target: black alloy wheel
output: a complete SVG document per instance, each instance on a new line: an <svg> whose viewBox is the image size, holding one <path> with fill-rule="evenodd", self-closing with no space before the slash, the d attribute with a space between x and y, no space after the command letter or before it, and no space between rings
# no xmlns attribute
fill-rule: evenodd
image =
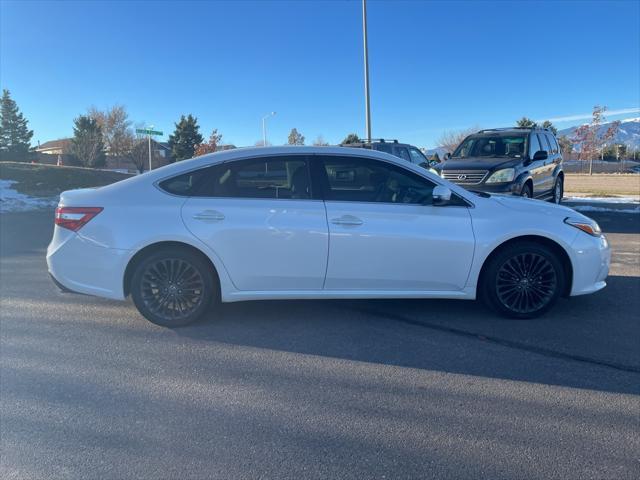
<svg viewBox="0 0 640 480"><path fill-rule="evenodd" d="M188 251L177 250L173 252L169 251L162 251L154 253L139 263L132 278L132 295L134 303L142 315L155 324L170 327L183 326L198 320L207 310L216 295L214 287L214 277L208 264L198 255Z"/></svg>
<svg viewBox="0 0 640 480"><path fill-rule="evenodd" d="M565 277L563 267L556 254L544 245L531 242L522 242L511 245L490 258L481 280L482 295L489 305L500 313L511 318L532 318L543 314L556 302L564 288Z"/></svg>

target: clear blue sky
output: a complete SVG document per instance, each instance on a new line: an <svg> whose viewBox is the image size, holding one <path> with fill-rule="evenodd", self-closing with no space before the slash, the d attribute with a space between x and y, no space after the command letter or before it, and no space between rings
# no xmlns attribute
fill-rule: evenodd
<svg viewBox="0 0 640 480"><path fill-rule="evenodd" d="M212 128L218 128L228 143L251 145L261 138L261 117L274 109L278 114L268 122L270 142L284 144L290 128L297 127L310 142L321 133L328 142L339 142L348 132L364 133L361 1L220 2L152 1L66 2L0 1L0 85L9 89L35 131L34 143L71 135L73 119L92 105L102 108L118 103L125 104L134 123L147 122L168 133L182 113L197 116L206 137ZM487 127L511 125L520 116L542 119L588 114L594 104L606 105L613 111L628 111L610 118L637 117L640 104L640 1L499 1L495 2L375 1L368 2L371 93L373 136L396 138L421 146L432 147L442 131L476 125ZM581 123L582 119L556 123L561 127Z"/></svg>

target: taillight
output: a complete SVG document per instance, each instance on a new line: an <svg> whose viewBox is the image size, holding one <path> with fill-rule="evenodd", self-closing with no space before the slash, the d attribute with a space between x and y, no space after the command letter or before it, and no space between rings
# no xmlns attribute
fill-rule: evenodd
<svg viewBox="0 0 640 480"><path fill-rule="evenodd" d="M77 231L103 210L103 207L57 207L55 211L55 225L75 231Z"/></svg>

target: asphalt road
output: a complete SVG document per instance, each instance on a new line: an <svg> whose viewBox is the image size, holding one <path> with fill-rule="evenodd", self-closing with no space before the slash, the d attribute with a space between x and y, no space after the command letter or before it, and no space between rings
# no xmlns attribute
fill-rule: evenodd
<svg viewBox="0 0 640 480"><path fill-rule="evenodd" d="M498 319L475 302L433 301L353 301L263 302L223 305L216 316L196 326L175 330L159 328L142 319L131 304L58 293L46 274L44 252L51 233L52 213L0 214L0 478L153 478L493 478L623 479L640 477L640 215L594 214L613 244L614 260L608 288L594 295L564 300L544 318L530 322Z"/></svg>

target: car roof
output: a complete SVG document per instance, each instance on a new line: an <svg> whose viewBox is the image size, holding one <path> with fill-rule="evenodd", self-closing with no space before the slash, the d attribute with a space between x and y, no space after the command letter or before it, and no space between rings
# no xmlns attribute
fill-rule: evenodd
<svg viewBox="0 0 640 480"><path fill-rule="evenodd" d="M387 153L369 149L353 148L338 146L299 146L286 145L282 146L258 147L246 147L217 152L169 164L147 173L144 175L150 180L157 179L219 163L246 158L265 156L282 155L337 155L367 157L382 160L402 166L406 166L407 161Z"/></svg>

